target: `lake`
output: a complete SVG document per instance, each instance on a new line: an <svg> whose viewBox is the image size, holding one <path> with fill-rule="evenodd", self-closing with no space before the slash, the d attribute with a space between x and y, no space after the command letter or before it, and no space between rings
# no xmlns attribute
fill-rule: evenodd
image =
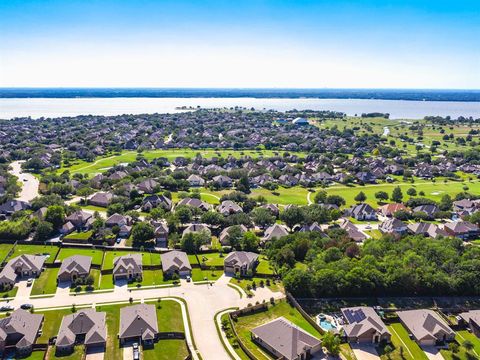
<svg viewBox="0 0 480 360"><path fill-rule="evenodd" d="M450 116L455 119L460 116L480 118L480 102L430 101L385 100L367 99L354 99L274 98L141 98L130 97L126 98L0 98L0 119L10 119L16 117L56 117L86 115L109 115L155 113L172 113L177 112L176 107L184 106L193 107L200 106L205 108L242 107L259 109L272 109L282 111L295 109L300 110L328 110L344 112L349 115L373 112L389 113L392 119L420 119L427 115L438 116Z"/></svg>

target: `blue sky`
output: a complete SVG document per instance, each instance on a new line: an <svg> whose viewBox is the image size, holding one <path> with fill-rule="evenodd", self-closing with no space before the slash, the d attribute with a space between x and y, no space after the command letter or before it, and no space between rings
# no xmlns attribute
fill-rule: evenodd
<svg viewBox="0 0 480 360"><path fill-rule="evenodd" d="M45 86L192 87L235 87L376 88L480 88L480 1L405 0L327 1L149 1L145 0L89 1L58 1L0 0L0 86Z"/></svg>

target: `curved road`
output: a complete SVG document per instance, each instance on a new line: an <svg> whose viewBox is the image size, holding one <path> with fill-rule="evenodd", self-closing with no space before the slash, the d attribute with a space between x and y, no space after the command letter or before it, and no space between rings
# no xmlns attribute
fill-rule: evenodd
<svg viewBox="0 0 480 360"><path fill-rule="evenodd" d="M11 170L9 171L12 175L16 176L21 183L22 188L19 196L15 199L28 202L35 198L35 197L39 196L39 180L33 175L29 173L24 173L21 168L21 164L25 161L15 161L10 164Z"/></svg>

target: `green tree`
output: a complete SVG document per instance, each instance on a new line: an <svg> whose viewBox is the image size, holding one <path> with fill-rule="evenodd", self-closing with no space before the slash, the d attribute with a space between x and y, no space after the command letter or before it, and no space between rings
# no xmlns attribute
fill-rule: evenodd
<svg viewBox="0 0 480 360"><path fill-rule="evenodd" d="M375 198L379 201L384 201L388 200L388 193L384 191L379 191L374 194Z"/></svg>
<svg viewBox="0 0 480 360"><path fill-rule="evenodd" d="M243 236L240 241L240 246L241 250L246 251L256 251L258 250L259 242L259 238L254 234L256 233L248 231L243 234Z"/></svg>
<svg viewBox="0 0 480 360"><path fill-rule="evenodd" d="M329 331L324 335L322 343L323 345L331 355L337 356L339 354L340 350L340 345L341 341L339 337L334 334L333 332Z"/></svg>
<svg viewBox="0 0 480 360"><path fill-rule="evenodd" d="M362 191L361 191L355 196L354 200L358 203L361 203L365 201L366 201L367 198L364 192Z"/></svg>
<svg viewBox="0 0 480 360"><path fill-rule="evenodd" d="M417 192L415 188L409 188L407 191L407 195L410 195L408 196L413 197L417 195Z"/></svg>
<svg viewBox="0 0 480 360"><path fill-rule="evenodd" d="M344 198L338 195L328 195L326 199L326 203L329 204L338 205L336 206L340 207L346 204L346 202Z"/></svg>
<svg viewBox="0 0 480 360"><path fill-rule="evenodd" d="M153 226L147 223L143 222L138 222L140 223L135 224L132 229L132 236L134 243L138 244L142 244L149 240L153 239L154 235L154 230Z"/></svg>
<svg viewBox="0 0 480 360"><path fill-rule="evenodd" d="M315 194L314 201L317 204L325 203L327 198L327 192L323 190L321 190Z"/></svg>
<svg viewBox="0 0 480 360"><path fill-rule="evenodd" d="M184 224L187 223L192 220L193 214L191 208L187 206L180 206L175 209L175 213L179 221Z"/></svg>
<svg viewBox="0 0 480 360"><path fill-rule="evenodd" d="M56 205L52 205L47 208L47 211L45 217L45 221L46 221L52 224L54 229L58 229L63 225L65 217L65 211L63 207L64 206Z"/></svg>
<svg viewBox="0 0 480 360"><path fill-rule="evenodd" d="M251 211L250 215L252 219L253 222L258 226L262 228L266 227L275 223L276 218L275 217L269 210L265 208L258 207Z"/></svg>
<svg viewBox="0 0 480 360"><path fill-rule="evenodd" d="M50 222L44 221L42 221L37 225L36 230L34 236L34 240L39 241L45 241L50 237L53 232L53 226Z"/></svg>
<svg viewBox="0 0 480 360"><path fill-rule="evenodd" d="M305 214L302 208L295 206L291 206L285 210L280 214L280 218L291 230L295 225L303 223L305 219Z"/></svg>
<svg viewBox="0 0 480 360"><path fill-rule="evenodd" d="M401 203L403 199L403 195L402 191L399 186L398 186L394 188L392 192L391 200L396 203Z"/></svg>

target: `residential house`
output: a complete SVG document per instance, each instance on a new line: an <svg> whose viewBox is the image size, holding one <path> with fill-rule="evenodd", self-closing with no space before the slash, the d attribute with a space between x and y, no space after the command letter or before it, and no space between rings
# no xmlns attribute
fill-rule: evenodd
<svg viewBox="0 0 480 360"><path fill-rule="evenodd" d="M240 229L241 233L244 233L248 231L247 227L245 225L241 224L242 225L235 225L227 227L222 230L219 236L219 242L220 242L222 246L226 246L230 245L229 240L229 234L230 230L234 227L238 227Z"/></svg>
<svg viewBox="0 0 480 360"><path fill-rule="evenodd" d="M321 346L321 341L308 333L282 316L267 323L252 329L252 340L271 353L277 358L288 360L301 360L308 359L312 356L322 351Z"/></svg>
<svg viewBox="0 0 480 360"><path fill-rule="evenodd" d="M408 208L403 204L399 203L390 203L379 207L377 210L380 214L387 217L391 217L398 211L403 211L407 212Z"/></svg>
<svg viewBox="0 0 480 360"><path fill-rule="evenodd" d="M209 204L199 199L193 198L184 198L178 202L176 206L189 206L197 208L203 211L207 211L211 208Z"/></svg>
<svg viewBox="0 0 480 360"><path fill-rule="evenodd" d="M369 183L371 184L376 183L377 179L377 178L373 173L369 172L360 172L355 175L355 176L358 181L365 184Z"/></svg>
<svg viewBox="0 0 480 360"><path fill-rule="evenodd" d="M191 224L186 227L182 234L182 237L189 233L192 233L205 232L210 236L211 236L211 232L207 224L201 224L193 223L195 224Z"/></svg>
<svg viewBox="0 0 480 360"><path fill-rule="evenodd" d="M223 215L225 215L225 216L238 213L243 212L242 208L237 204L234 202L230 200L225 200L217 207L217 211Z"/></svg>
<svg viewBox="0 0 480 360"><path fill-rule="evenodd" d="M200 187L205 185L205 180L201 177L195 174L191 174L187 179L187 180L191 187Z"/></svg>
<svg viewBox="0 0 480 360"><path fill-rule="evenodd" d="M275 238L281 238L288 235L288 232L285 226L278 224L274 224L265 230L264 235L262 238L262 242L266 242L271 240Z"/></svg>
<svg viewBox="0 0 480 360"><path fill-rule="evenodd" d="M14 213L20 211L28 210L30 208L30 204L26 202L18 200L9 200L0 205L0 215L4 215L6 217L10 216Z"/></svg>
<svg viewBox="0 0 480 360"><path fill-rule="evenodd" d="M19 278L25 278L38 277L42 270L46 257L42 255L37 255L23 254L8 261L7 263L0 273L0 285L13 287L18 277Z"/></svg>
<svg viewBox="0 0 480 360"><path fill-rule="evenodd" d="M43 323L44 316L40 314L33 314L28 311L21 309L17 309L10 314L12 315L0 319L0 354L3 354L7 347L14 348L18 357L25 357L31 354L34 345L38 336Z"/></svg>
<svg viewBox="0 0 480 360"><path fill-rule="evenodd" d="M381 223L378 228L382 233L391 234L396 234L401 235L407 232L407 224L400 220L395 218L389 218Z"/></svg>
<svg viewBox="0 0 480 360"><path fill-rule="evenodd" d="M168 239L169 231L168 224L164 221L157 221L151 220L151 224L154 228L154 236L156 244L157 247L166 248L168 243Z"/></svg>
<svg viewBox="0 0 480 360"><path fill-rule="evenodd" d="M95 194L88 200L89 204L93 206L104 207L108 207L111 203L113 198L113 194L108 192L99 192Z"/></svg>
<svg viewBox="0 0 480 360"><path fill-rule="evenodd" d="M315 231L318 232L322 232L322 229L320 225L316 222L313 223L309 225L303 225L299 230L299 232L311 232Z"/></svg>
<svg viewBox="0 0 480 360"><path fill-rule="evenodd" d="M228 254L224 261L224 269L225 273L237 275L242 276L248 276L251 272L252 276L254 272L259 263L258 259L259 255L255 253L251 252L241 251L235 251Z"/></svg>
<svg viewBox="0 0 480 360"><path fill-rule="evenodd" d="M435 224L431 223L419 222L421 223L408 224L407 227L408 232L414 235L422 235L426 237L429 237L436 238L440 236L447 237L450 235L447 232L442 229L441 229Z"/></svg>
<svg viewBox="0 0 480 360"><path fill-rule="evenodd" d="M155 191L155 189L159 187L159 183L157 182L153 179L147 179L141 182L137 185L137 189L141 192L149 194L153 194Z"/></svg>
<svg viewBox="0 0 480 360"><path fill-rule="evenodd" d="M59 282L67 282L69 281L74 282L78 278L85 279L89 274L91 266L92 258L93 257L81 255L73 255L63 260L60 267L57 278Z"/></svg>
<svg viewBox="0 0 480 360"><path fill-rule="evenodd" d="M414 208L412 209L413 213L421 212L425 213L428 217L428 218L433 219L435 215L439 210L439 209L436 205L432 204L427 204L425 205L421 205Z"/></svg>
<svg viewBox="0 0 480 360"><path fill-rule="evenodd" d="M356 242L363 242L367 237L364 233L359 230L358 227L351 222L347 219L342 219L340 225L341 228L345 230L350 238Z"/></svg>
<svg viewBox="0 0 480 360"><path fill-rule="evenodd" d="M142 257L141 254L129 254L114 258L114 262L113 273L114 280L128 280L141 279L143 275Z"/></svg>
<svg viewBox="0 0 480 360"><path fill-rule="evenodd" d="M360 306L361 307L342 308L341 311L347 323L343 327L348 341L354 343L363 343L367 344L369 343L378 344L382 342L390 342L391 334L388 330L385 324L376 312L372 307Z"/></svg>
<svg viewBox="0 0 480 360"><path fill-rule="evenodd" d="M444 225L444 230L451 236L459 238L463 240L470 240L478 238L480 235L480 230L478 226L474 224L467 221L457 221L453 222L449 222Z"/></svg>
<svg viewBox="0 0 480 360"><path fill-rule="evenodd" d="M419 310L409 310L396 312L401 322L408 330L415 340L419 345L430 346L454 340L456 334L439 315L435 311L427 309L421 309Z"/></svg>
<svg viewBox="0 0 480 360"><path fill-rule="evenodd" d="M106 322L106 312L97 312L94 308L80 309L75 313L64 316L62 320L55 344L57 354L60 355L71 353L74 351L74 347L80 343L83 343L87 351L93 348L97 349L98 348L105 349L107 339Z"/></svg>
<svg viewBox="0 0 480 360"><path fill-rule="evenodd" d="M130 216L126 216L116 213L112 215L105 221L105 226L110 227L110 228L116 226L121 227L125 225L130 225L132 220Z"/></svg>
<svg viewBox="0 0 480 360"><path fill-rule="evenodd" d="M66 217L66 223L70 222L77 230L83 230L89 228L93 222L93 215L82 210L78 210Z"/></svg>
<svg viewBox="0 0 480 360"><path fill-rule="evenodd" d="M218 186L222 187L223 188L227 188L232 186L233 182L231 178L227 176L223 175L219 175L212 178L212 182L218 184Z"/></svg>
<svg viewBox="0 0 480 360"><path fill-rule="evenodd" d="M461 320L460 322L467 326L472 334L473 334L478 337L480 337L480 310L472 310L458 314Z"/></svg>
<svg viewBox="0 0 480 360"><path fill-rule="evenodd" d="M137 304L139 305L127 306L120 309L120 326L118 335L121 345L129 341L137 341L145 346L152 345L158 338L158 332L159 334L156 309L155 305L151 304Z"/></svg>
<svg viewBox="0 0 480 360"><path fill-rule="evenodd" d="M355 218L356 220L363 221L373 221L377 220L377 215L375 211L370 205L365 203L361 203L361 204L354 205L349 209L346 211L346 215Z"/></svg>
<svg viewBox="0 0 480 360"><path fill-rule="evenodd" d="M170 277L174 274L181 276L190 276L192 269L188 257L186 253L181 251L174 250L161 254L161 259L163 274Z"/></svg>
<svg viewBox="0 0 480 360"><path fill-rule="evenodd" d="M173 205L172 200L167 197L164 195L158 195L154 194L156 195L150 195L145 197L142 202L142 210L145 211L149 211L153 209L154 208L160 207L164 209L165 210L169 211L171 210Z"/></svg>
<svg viewBox="0 0 480 360"><path fill-rule="evenodd" d="M264 208L270 211L272 214L273 215L277 217L279 216L279 209L277 205L273 204L266 204L259 207Z"/></svg>

